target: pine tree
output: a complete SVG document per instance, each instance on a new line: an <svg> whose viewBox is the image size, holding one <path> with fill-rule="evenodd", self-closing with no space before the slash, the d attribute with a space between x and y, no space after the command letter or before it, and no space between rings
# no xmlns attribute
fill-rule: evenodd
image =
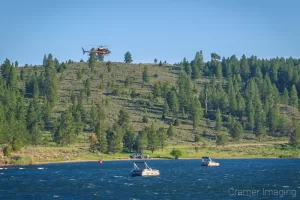
<svg viewBox="0 0 300 200"><path fill-rule="evenodd" d="M146 149L146 148L148 144L148 140L147 133L148 135L147 128L144 128L140 133L139 131L136 142L137 150L138 153L143 153L143 150Z"/></svg>
<svg viewBox="0 0 300 200"><path fill-rule="evenodd" d="M273 136L275 131L276 131L279 124L279 109L276 105L276 107L271 108L268 113L267 121L269 129L272 132Z"/></svg>
<svg viewBox="0 0 300 200"><path fill-rule="evenodd" d="M142 75L142 79L144 83L148 83L149 81L149 76L147 67L145 65L144 70Z"/></svg>
<svg viewBox="0 0 300 200"><path fill-rule="evenodd" d="M293 85L290 93L290 102L293 107L298 108L298 96L297 91L295 85Z"/></svg>
<svg viewBox="0 0 300 200"><path fill-rule="evenodd" d="M218 64L216 66L216 77L219 79L221 79L223 75L222 74L222 66L220 62L218 62Z"/></svg>
<svg viewBox="0 0 300 200"><path fill-rule="evenodd" d="M282 98L282 103L288 105L289 100L289 96L288 89L286 88L284 88L284 91L281 100Z"/></svg>
<svg viewBox="0 0 300 200"><path fill-rule="evenodd" d="M191 74L191 78L194 79L194 80L199 78L200 76L200 72L199 67L198 67L196 62L194 61L193 60L191 67L192 67L191 70L192 70Z"/></svg>
<svg viewBox="0 0 300 200"><path fill-rule="evenodd" d="M157 59L155 57L154 62L156 65L157 63Z"/></svg>
<svg viewBox="0 0 300 200"><path fill-rule="evenodd" d="M124 148L126 151L127 152L132 152L133 148L135 144L135 133L131 130L127 129L129 130L126 130L126 132L124 136Z"/></svg>
<svg viewBox="0 0 300 200"><path fill-rule="evenodd" d="M167 101L165 101L163 113L165 115L169 115L169 107Z"/></svg>
<svg viewBox="0 0 300 200"><path fill-rule="evenodd" d="M298 122L294 120L293 123L294 127L294 131L291 133L289 142L291 146L296 148L299 147L300 143L300 127L299 122Z"/></svg>
<svg viewBox="0 0 300 200"><path fill-rule="evenodd" d="M88 61L89 67L93 72L93 68L94 69L96 65L97 57L96 53L92 52L90 52ZM92 48L91 51L95 50L96 49Z"/></svg>
<svg viewBox="0 0 300 200"><path fill-rule="evenodd" d="M127 51L124 56L124 59L125 63L131 63L133 61L131 55L132 54L128 51Z"/></svg>
<svg viewBox="0 0 300 200"><path fill-rule="evenodd" d="M108 148L108 152L110 152L114 154L118 152L121 152L123 148L123 133L121 128L118 125L114 127L113 130L108 130L107 133Z"/></svg>
<svg viewBox="0 0 300 200"><path fill-rule="evenodd" d="M159 144L161 148L162 152L163 151L165 146L166 146L167 134L164 128L162 127L160 127L157 131L158 138Z"/></svg>
<svg viewBox="0 0 300 200"><path fill-rule="evenodd" d="M150 128L148 130L148 135L147 133L148 141L148 147L151 151L153 153L159 145L159 138L157 132L156 130L155 132L154 125L153 123Z"/></svg>
<svg viewBox="0 0 300 200"><path fill-rule="evenodd" d="M230 125L229 132L231 136L235 141L239 141L243 136L244 135L244 131L242 126L240 122L235 120L232 120Z"/></svg>
<svg viewBox="0 0 300 200"><path fill-rule="evenodd" d="M222 117L220 109L218 108L216 112L215 119L216 117L216 124L215 129L216 131L220 131L222 127Z"/></svg>
<svg viewBox="0 0 300 200"><path fill-rule="evenodd" d="M175 129L173 125L171 124L173 123L171 123L167 131L167 135L170 137L174 136L175 134Z"/></svg>

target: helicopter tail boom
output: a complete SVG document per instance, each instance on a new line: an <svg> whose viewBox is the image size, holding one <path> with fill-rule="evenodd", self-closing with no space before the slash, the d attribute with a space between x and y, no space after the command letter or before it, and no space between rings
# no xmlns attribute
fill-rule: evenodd
<svg viewBox="0 0 300 200"><path fill-rule="evenodd" d="M84 50L82 46L82 48L83 54L85 54L85 52L88 52Z"/></svg>

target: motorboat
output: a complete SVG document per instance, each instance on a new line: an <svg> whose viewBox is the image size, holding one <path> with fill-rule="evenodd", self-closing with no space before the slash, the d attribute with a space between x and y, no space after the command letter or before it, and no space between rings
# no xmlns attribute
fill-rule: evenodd
<svg viewBox="0 0 300 200"><path fill-rule="evenodd" d="M220 166L220 164L216 162L213 161L210 157L206 156L204 157L202 157L202 162L201 166Z"/></svg>
<svg viewBox="0 0 300 200"><path fill-rule="evenodd" d="M150 168L146 162L142 161L138 161L133 163L134 167L131 172L131 176L159 176L160 174L159 170Z"/></svg>

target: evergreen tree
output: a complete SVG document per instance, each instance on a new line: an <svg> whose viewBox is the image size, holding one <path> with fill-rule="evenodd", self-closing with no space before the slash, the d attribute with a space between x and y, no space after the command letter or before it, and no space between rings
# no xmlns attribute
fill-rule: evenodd
<svg viewBox="0 0 300 200"><path fill-rule="evenodd" d="M143 150L146 149L146 148L148 144L148 139L147 134L148 134L146 129L144 128L140 133L139 131L136 142L137 150L138 153L143 153Z"/></svg>
<svg viewBox="0 0 300 200"><path fill-rule="evenodd" d="M195 80L196 79L200 78L200 70L196 62L194 61L192 61L191 70L191 78Z"/></svg>
<svg viewBox="0 0 300 200"><path fill-rule="evenodd" d="M147 67L145 65L144 70L142 75L142 79L144 83L148 83L149 81L149 76Z"/></svg>
<svg viewBox="0 0 300 200"><path fill-rule="evenodd" d="M125 63L131 63L133 61L131 55L132 54L128 51L127 51L124 56L124 59Z"/></svg>
<svg viewBox="0 0 300 200"><path fill-rule="evenodd" d="M55 142L63 146L66 145L73 143L73 142L75 139L75 134L74 129L73 118L70 112L67 110L66 112L62 113L60 119L60 123L54 135Z"/></svg>
<svg viewBox="0 0 300 200"><path fill-rule="evenodd" d="M220 62L219 61L216 67L216 77L219 79L221 79L223 75L222 74L222 66Z"/></svg>
<svg viewBox="0 0 300 200"><path fill-rule="evenodd" d="M161 61L160 59L159 66L162 66L163 65Z"/></svg>
<svg viewBox="0 0 300 200"><path fill-rule="evenodd" d="M170 137L174 136L175 134L175 129L173 125L171 124L173 123L171 123L167 131L167 135Z"/></svg>
<svg viewBox="0 0 300 200"><path fill-rule="evenodd" d="M122 108L119 112L118 120L117 122L119 126L127 126L130 120L130 119L129 115L127 111L123 109Z"/></svg>
<svg viewBox="0 0 300 200"><path fill-rule="evenodd" d="M244 131L242 126L240 122L235 120L233 120L230 125L230 127L229 132L231 136L235 141L239 141L243 136L244 135Z"/></svg>
<svg viewBox="0 0 300 200"><path fill-rule="evenodd" d="M131 130L127 129L129 130L126 130L123 141L124 145L124 150L125 148L126 152L132 152L132 151L134 147L136 137L135 139L135 133Z"/></svg>
<svg viewBox="0 0 300 200"><path fill-rule="evenodd" d="M215 129L216 131L220 131L222 127L222 117L220 109L218 108L215 116L216 120L216 124Z"/></svg>
<svg viewBox="0 0 300 200"><path fill-rule="evenodd" d="M96 53L92 52L90 52L88 61L89 67L93 72L93 68L94 69L96 65L97 57ZM96 49L92 48L91 51L95 50Z"/></svg>
<svg viewBox="0 0 300 200"><path fill-rule="evenodd" d="M279 109L276 105L275 107L271 108L268 113L267 121L269 129L272 132L273 136L275 131L276 131L279 124Z"/></svg>
<svg viewBox="0 0 300 200"><path fill-rule="evenodd" d="M108 152L110 152L114 154L121 151L123 148L123 135L122 130L117 124L112 130L108 130L106 134L107 136L108 148Z"/></svg>
<svg viewBox="0 0 300 200"><path fill-rule="evenodd" d="M161 148L162 152L163 151L165 146L166 146L167 134L164 128L160 127L157 131L158 138L159 144Z"/></svg>
<svg viewBox="0 0 300 200"><path fill-rule="evenodd" d="M218 145L222 145L224 147L228 142L228 136L226 134L222 133L221 134L217 134L216 144Z"/></svg>
<svg viewBox="0 0 300 200"><path fill-rule="evenodd" d="M293 107L298 108L298 96L297 91L295 85L293 85L290 93L290 102Z"/></svg>
<svg viewBox="0 0 300 200"><path fill-rule="evenodd" d="M296 148L299 147L300 143L300 127L299 122L295 121L293 121L294 129L295 130L291 133L289 142L291 146Z"/></svg>
<svg viewBox="0 0 300 200"><path fill-rule="evenodd" d="M156 65L157 63L157 59L155 57L154 62Z"/></svg>
<svg viewBox="0 0 300 200"><path fill-rule="evenodd" d="M178 112L179 110L179 104L177 94L174 90L172 90L168 92L167 97L166 99L169 107L173 112Z"/></svg>
<svg viewBox="0 0 300 200"><path fill-rule="evenodd" d="M157 132L156 130L155 132L154 125L153 123L150 128L148 128L147 132L148 130L147 138L148 136L148 147L151 151L153 153L159 145L159 138Z"/></svg>
<svg viewBox="0 0 300 200"><path fill-rule="evenodd" d="M286 88L284 88L284 91L281 99L283 100L281 102L284 104L288 105L289 100L289 96L288 89Z"/></svg>
<svg viewBox="0 0 300 200"><path fill-rule="evenodd" d="M167 101L165 101L163 113L165 115L169 115L169 107Z"/></svg>
<svg viewBox="0 0 300 200"><path fill-rule="evenodd" d="M245 55L243 54L242 58L240 62L240 66L241 72L242 75L244 80L245 80L249 77L250 73L251 73L249 64L247 59Z"/></svg>

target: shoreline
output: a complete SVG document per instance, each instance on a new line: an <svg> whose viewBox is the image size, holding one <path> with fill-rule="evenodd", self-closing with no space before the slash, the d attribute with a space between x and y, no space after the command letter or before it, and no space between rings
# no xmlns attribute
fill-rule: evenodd
<svg viewBox="0 0 300 200"><path fill-rule="evenodd" d="M73 163L94 162L99 162L101 159L97 160L86 160L82 159L84 160L77 160L59 161L53 161L39 162L35 162L35 163L20 165L22 164L1 164L0 167L1 168L5 166L19 166L38 165L56 164ZM171 158L159 158L141 159L133 159L121 158L119 159L103 159L102 158L102 162L124 161L140 161L159 160L175 160L177 159ZM300 159L298 158L288 158L270 157L234 157L230 158L220 157L221 158L215 157L210 157L215 160L230 159ZM201 158L179 158L178 160L201 160Z"/></svg>

